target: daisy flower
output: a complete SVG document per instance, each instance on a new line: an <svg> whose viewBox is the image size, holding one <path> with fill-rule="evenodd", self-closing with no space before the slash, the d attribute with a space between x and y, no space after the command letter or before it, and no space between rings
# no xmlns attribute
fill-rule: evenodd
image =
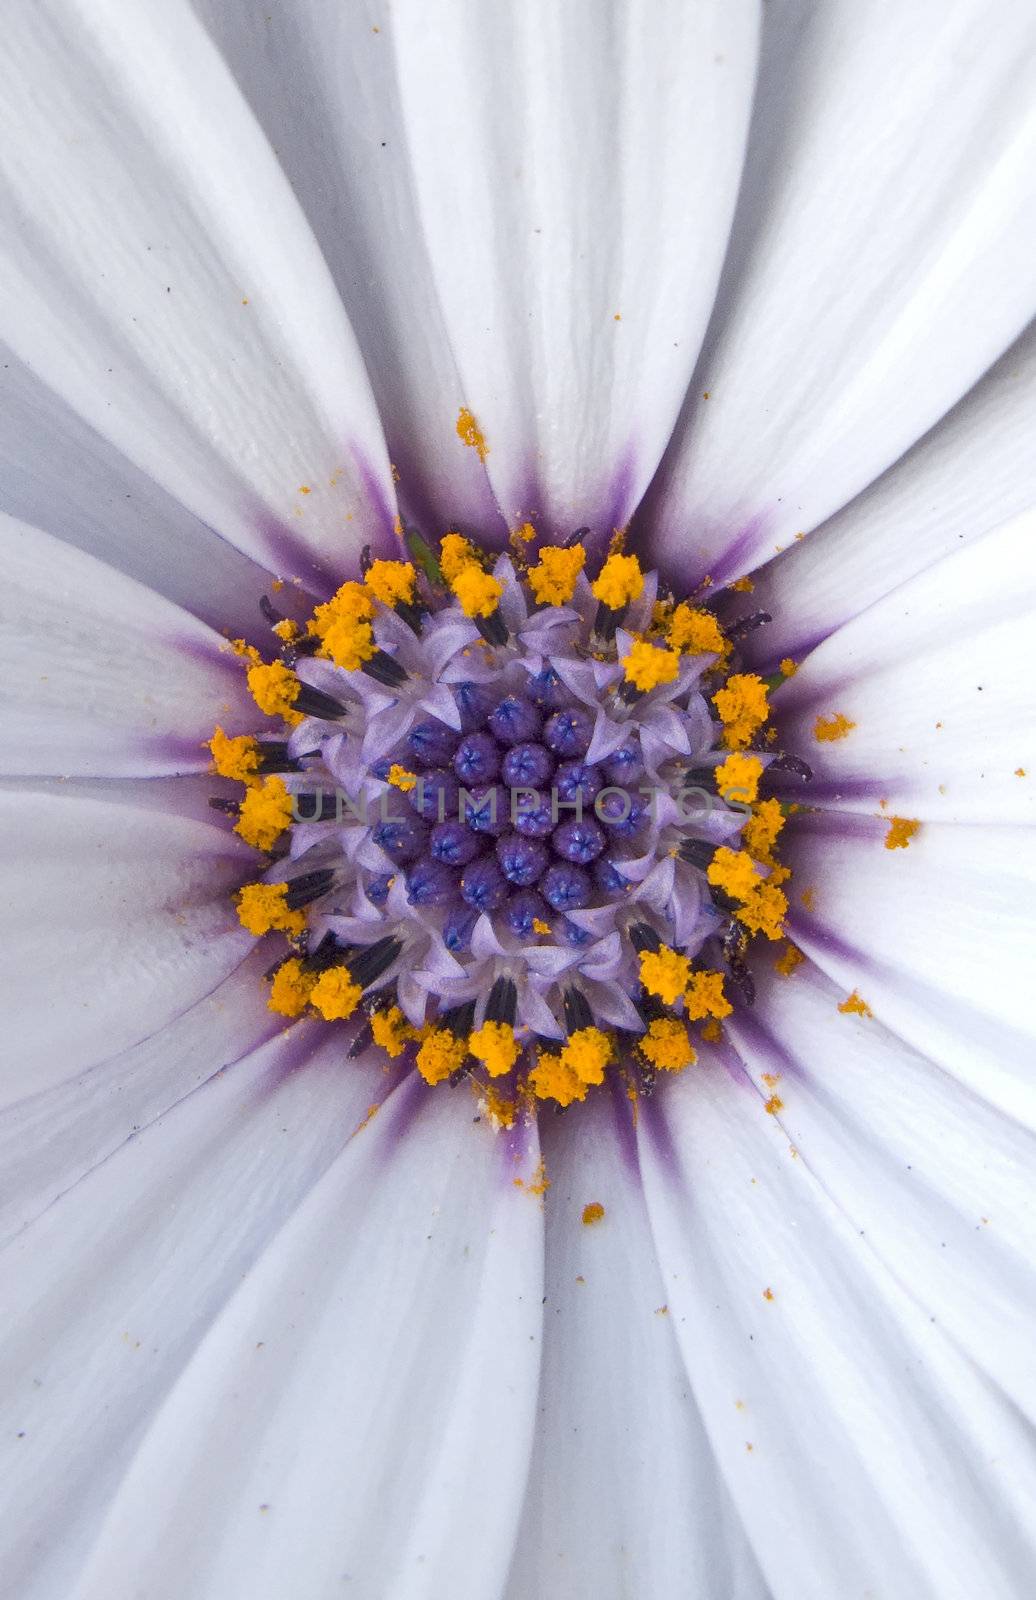
<svg viewBox="0 0 1036 1600"><path fill-rule="evenodd" d="M1034 613L1033 14L1014 0L825 1L362 0L11 0L0 110L2 837L0 1156L3 1592L22 1600L332 1600L830 1599L832 1594L1021 1600L1033 1571L1032 1060Z"/></svg>

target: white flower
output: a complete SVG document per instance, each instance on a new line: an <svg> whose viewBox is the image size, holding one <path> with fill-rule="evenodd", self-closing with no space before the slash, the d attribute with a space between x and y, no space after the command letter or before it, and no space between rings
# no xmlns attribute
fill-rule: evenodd
<svg viewBox="0 0 1036 1600"><path fill-rule="evenodd" d="M1033 1570L1032 1094L1034 464L1032 9L1013 0L770 0L536 1L10 0L0 109L0 281L3 285L0 576L4 1319L0 1341L3 1584L19 1600L409 1600L830 1599L831 1595L1021 1600ZM775 620L750 641L760 663L796 658L781 727L817 769L818 812L796 820L793 938L808 959L786 978L761 961L756 1009L731 1018L724 1042L639 1107L605 1093L542 1127L543 1196L535 1125L496 1136L462 1097L342 1056L337 1034L307 1020L282 1031L228 897L253 858L207 809L205 737L245 708L239 671L217 630L256 633L255 600L277 573L326 594L367 542L390 554L397 507L427 531L476 526L498 543L525 517L554 532L625 525L654 562L687 583L756 573L753 601ZM890 815L922 823L904 851L881 848ZM845 740L815 742L817 716L853 722ZM488 450L465 447L455 424L470 411ZM838 1012L853 991L873 1014Z"/></svg>

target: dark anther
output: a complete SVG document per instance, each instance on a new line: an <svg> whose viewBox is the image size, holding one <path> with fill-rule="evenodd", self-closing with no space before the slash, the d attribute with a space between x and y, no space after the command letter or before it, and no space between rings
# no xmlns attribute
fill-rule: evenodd
<svg viewBox="0 0 1036 1600"><path fill-rule="evenodd" d="M268 596L262 595L259 601L259 608L265 621L272 627L284 620L284 615L276 610Z"/></svg>
<svg viewBox="0 0 1036 1600"><path fill-rule="evenodd" d="M716 771L715 766L687 768L683 776L683 781L686 786L704 790L711 794L719 793L716 778Z"/></svg>
<svg viewBox="0 0 1036 1600"><path fill-rule="evenodd" d="M349 960L347 964L354 982L365 989L375 982L391 967L398 957L402 949L402 942L394 936L386 936L371 945Z"/></svg>
<svg viewBox="0 0 1036 1600"><path fill-rule="evenodd" d="M641 698L644 692L631 681L625 680L621 685L619 689L619 697L626 705L631 705Z"/></svg>
<svg viewBox="0 0 1036 1600"><path fill-rule="evenodd" d="M649 1027L651 1022L669 1016L669 1010L658 997L643 992L633 999L633 1004L644 1022L645 1030Z"/></svg>
<svg viewBox="0 0 1036 1600"><path fill-rule="evenodd" d="M416 603L399 600L393 609L408 626L415 635L420 636L422 631L422 618L424 614L423 609Z"/></svg>
<svg viewBox="0 0 1036 1600"><path fill-rule="evenodd" d="M475 1001L471 1000L448 1009L440 1015L438 1020L441 1027L448 1031L456 1038L466 1038L472 1030L475 1014Z"/></svg>
<svg viewBox="0 0 1036 1600"><path fill-rule="evenodd" d="M513 980L505 977L498 977L494 982L490 991L485 1014L485 1021L502 1023L513 1026L515 1021L517 1006L517 987Z"/></svg>
<svg viewBox="0 0 1036 1600"><path fill-rule="evenodd" d="M490 645L498 647L506 644L509 636L508 630L498 608L485 617L477 617L473 619L480 634Z"/></svg>
<svg viewBox="0 0 1036 1600"><path fill-rule="evenodd" d="M407 681L408 674L405 668L385 651L377 650L374 655L362 663L363 672L376 681L390 688L397 688Z"/></svg>
<svg viewBox="0 0 1036 1600"><path fill-rule="evenodd" d="M614 608L601 601L598 605L593 631L597 638L606 643L610 643L614 640L617 628L625 615L627 607Z"/></svg>
<svg viewBox="0 0 1036 1600"><path fill-rule="evenodd" d="M647 951L656 953L660 948L662 942L657 932L646 923L637 923L631 925L629 929L629 938L635 950L639 953Z"/></svg>
<svg viewBox="0 0 1036 1600"><path fill-rule="evenodd" d="M240 810L240 805L238 801L224 797L210 797L208 803L211 808L229 816L238 817Z"/></svg>
<svg viewBox="0 0 1036 1600"><path fill-rule="evenodd" d="M734 640L742 638L773 620L771 613L761 611L736 619L725 625L724 630L729 639Z"/></svg>
<svg viewBox="0 0 1036 1600"><path fill-rule="evenodd" d="M679 846L679 856L681 860L690 865L704 871L712 860L716 850L716 846L710 842L696 839L684 839Z"/></svg>
<svg viewBox="0 0 1036 1600"><path fill-rule="evenodd" d="M339 819L341 815L341 799L335 792L304 791L293 795L293 819L299 823L313 823Z"/></svg>
<svg viewBox="0 0 1036 1600"><path fill-rule="evenodd" d="M300 910L330 892L334 879L333 869L325 868L305 873L288 882L286 891L285 902L289 910Z"/></svg>
<svg viewBox="0 0 1036 1600"><path fill-rule="evenodd" d="M373 563L373 557L370 543L366 543L361 549L359 565L361 578L366 579L368 573Z"/></svg>
<svg viewBox="0 0 1036 1600"><path fill-rule="evenodd" d="M566 537L560 544L560 548L568 549L578 544L583 543L589 538L591 531L589 527L581 527Z"/></svg>
<svg viewBox="0 0 1036 1600"><path fill-rule="evenodd" d="M306 957L307 970L321 972L344 961L350 952L338 944L333 934L325 933L316 949Z"/></svg>
<svg viewBox="0 0 1036 1600"><path fill-rule="evenodd" d="M755 984L746 962L747 937L744 930L736 924L732 924L727 930L722 941L723 954L726 962L731 983L745 1005L751 1007L755 999Z"/></svg>
<svg viewBox="0 0 1036 1600"><path fill-rule="evenodd" d="M776 771L785 771L807 782L812 780L813 776L812 768L798 756L782 751L776 753L766 770L767 774Z"/></svg>
<svg viewBox="0 0 1036 1600"><path fill-rule="evenodd" d="M347 1051L347 1059L355 1059L373 1044L373 1034L370 1022L364 1019Z"/></svg>
<svg viewBox="0 0 1036 1600"><path fill-rule="evenodd" d="M303 683L293 705L293 709L305 715L328 721L339 720L347 714L347 707L332 696Z"/></svg>
<svg viewBox="0 0 1036 1600"><path fill-rule="evenodd" d="M281 656L286 665L292 667L299 658L315 655L319 649L321 641L317 636L307 634L299 637L282 647Z"/></svg>
<svg viewBox="0 0 1036 1600"><path fill-rule="evenodd" d="M570 1035L582 1029L594 1026L593 1014L584 994L576 987L570 987L564 991L564 1014L566 1030Z"/></svg>

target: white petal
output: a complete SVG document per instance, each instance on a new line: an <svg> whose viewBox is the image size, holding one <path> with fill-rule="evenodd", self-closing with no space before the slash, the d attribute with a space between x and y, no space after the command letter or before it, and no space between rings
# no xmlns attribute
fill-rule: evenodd
<svg viewBox="0 0 1036 1600"><path fill-rule="evenodd" d="M542 1312L542 1219L540 1201L512 1181L530 1170L526 1159L484 1125L473 1127L468 1092L427 1091L412 1079L344 1151L257 1264L210 1331L153 1424L121 1488L76 1600L113 1592L129 1573L148 1596L222 1600L234 1593L265 1600L300 1591L310 1600L341 1595L343 1581L376 1600L498 1595L506 1575L531 1445Z"/></svg>
<svg viewBox="0 0 1036 1600"><path fill-rule="evenodd" d="M505 531L484 468L475 451L459 449L454 423L465 400L433 279L416 205L411 154L402 116L392 40L396 13L372 1L296 0L289 6L258 8L248 0L198 0L195 7L222 52L272 144L325 257L365 359L395 472L400 505L428 531L443 532L446 526Z"/></svg>
<svg viewBox="0 0 1036 1600"><path fill-rule="evenodd" d="M606 530L626 521L654 470L681 403L708 316L739 178L755 62L757 9L751 1L655 4L648 20L635 4L602 8L591 0L524 0L488 7L473 0L439 9L432 29L423 4L396 5L392 36L422 226L465 397L488 446L486 467L498 500L512 526L526 518L566 532L585 519Z"/></svg>
<svg viewBox="0 0 1036 1600"><path fill-rule="evenodd" d="M8 1055L0 1082L0 1102L34 1094L112 1056L159 1030L209 992L240 962L252 941L237 924L229 895L246 876L255 855L223 828L156 807L146 783L139 798L132 785L96 786L96 799L64 793L59 786L7 784L0 788L0 946L0 1013L18 1050Z"/></svg>
<svg viewBox="0 0 1036 1600"><path fill-rule="evenodd" d="M797 659L837 627L965 543L980 538L1036 504L1036 454L1031 447L1032 420L1036 405L1036 325L930 433L880 479L808 539L797 542L756 575L753 605L772 613L773 623L746 642L773 660L789 655Z"/></svg>
<svg viewBox="0 0 1036 1600"><path fill-rule="evenodd" d="M806 789L808 800L873 813L880 798L893 813L969 824L1033 821L1036 816L1036 675L1032 670L1033 641L1036 636L1036 514L1034 510L937 563L834 632L777 693L782 741L810 761L816 781ZM817 742L813 732L818 718L844 714L856 725L837 742Z"/></svg>
<svg viewBox="0 0 1036 1600"><path fill-rule="evenodd" d="M4 1251L5 1315L0 1341L2 1383L0 1453L6 1501L1 1538L5 1583L24 1600L68 1597L105 1512L155 1413L211 1326L291 1214L336 1157L372 1102L390 1085L375 1062L343 1064L340 1034L319 1028L297 1028L213 1078L117 1151L53 1204ZM125 1591L125 1566L112 1592ZM148 1525L158 1527L154 1505Z"/></svg>
<svg viewBox="0 0 1036 1600"><path fill-rule="evenodd" d="M892 1274L972 1359L1032 1419L1036 1419L1036 1384L1029 1333L1036 1310L1036 1165L1033 1136L983 1103L872 1020L854 1027L834 1009L843 995L808 962L790 980L761 972L754 1012L731 1018L727 1030L765 1101L775 1092L782 1102L775 1118L806 1166Z"/></svg>
<svg viewBox="0 0 1036 1600"><path fill-rule="evenodd" d="M749 1084L732 1080L712 1058L681 1075L641 1111L639 1144L647 1201L673 1321L688 1375L720 1466L775 1600L831 1600L851 1573L854 1592L896 1600L960 1600L977 1593L1013 1600L1025 1592L1034 1552L1024 1529L1036 1482L1028 1427L877 1259L870 1244L827 1194ZM823 1065L837 1072L833 1054Z"/></svg>
<svg viewBox="0 0 1036 1600"><path fill-rule="evenodd" d="M15 6L7 20L9 87L0 112L0 217L4 221L0 273L11 308L0 330L15 352L81 416L197 516L264 564L318 586L333 581L327 563L340 555L343 540L390 536L392 485L382 436L360 356L324 263L286 180L218 54L184 0L143 0L129 10L117 0L45 0Z"/></svg>
<svg viewBox="0 0 1036 1600"><path fill-rule="evenodd" d="M1024 328L1033 311L1030 210L1036 158L1032 104L1036 37L1032 11L1023 5L1003 7L992 30L985 0L918 0L894 10L839 0L817 6L787 0L767 6L768 34L743 198L720 313L647 518L660 553L681 557L687 572L721 581L761 562L827 517L873 480L949 409Z"/></svg>
<svg viewBox="0 0 1036 1600"><path fill-rule="evenodd" d="M764 1591L715 1463L682 1366L638 1180L628 1101L613 1106L604 1092L560 1122L548 1119L543 1137L547 1171L547 1269L543 1365L536 1445L507 1600L533 1600L549 1596L623 1600L627 1597L728 1596L735 1600L762 1600ZM594 1203L604 1206L604 1218L584 1226L583 1208Z"/></svg>
<svg viewBox="0 0 1036 1600"><path fill-rule="evenodd" d="M261 980L271 958L265 948L255 950L227 980L152 1035L109 1060L88 1068L75 1077L0 1110L0 1169L3 1173L0 1241L5 1242L131 1138L226 1067L250 1054L284 1025L284 1020L267 1009L268 986Z"/></svg>
<svg viewBox="0 0 1036 1600"><path fill-rule="evenodd" d="M269 586L270 574L191 513L87 423L4 346L0 346L3 403L0 407L0 509L91 553L172 600L220 631L228 628L235 636L253 634L259 624L257 599Z"/></svg>
<svg viewBox="0 0 1036 1600"><path fill-rule="evenodd" d="M230 731L250 730L259 720L245 690L241 664L209 628L141 585L45 533L0 515L0 541L4 547L3 586L0 596L0 676L5 688L0 713L0 766L5 776L141 776L207 770L212 759L203 745L217 722L227 723Z"/></svg>
<svg viewBox="0 0 1036 1600"><path fill-rule="evenodd" d="M886 849L887 821L828 811L790 830L787 858L792 865L790 936L847 995L855 988L879 1020L977 1094L1030 1127L1036 1124L1036 1088L1031 1071L1036 1033L1031 1002L1031 953L1036 933L1036 834L1030 829L925 823L906 848ZM799 902L803 890L813 890L809 911ZM844 1025L863 1027L866 1022L846 1015Z"/></svg>

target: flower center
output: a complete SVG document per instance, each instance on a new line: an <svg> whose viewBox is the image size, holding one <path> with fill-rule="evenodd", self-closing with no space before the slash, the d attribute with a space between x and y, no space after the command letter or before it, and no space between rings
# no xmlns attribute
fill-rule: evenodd
<svg viewBox="0 0 1036 1600"><path fill-rule="evenodd" d="M809 773L775 749L768 693L794 665L769 682L738 667L737 640L764 615L721 624L730 596L675 598L616 541L591 580L581 537L533 552L534 530L527 524L495 558L452 531L435 551L414 532L405 535L409 560L373 560L309 616L283 614L265 597L261 608L280 644L273 660L237 641L257 708L275 723L272 737L215 732L209 744L217 773L244 786L240 799L214 799L246 841L268 857L265 871L237 894L237 915L251 934L282 940L283 955L270 970L270 1008L289 1018L311 1013L352 1028L352 1054L371 1045L412 1061L429 1084L471 1080L486 1112L507 1126L524 1104L568 1106L617 1073L632 1096L651 1091L658 1072L679 1072L695 1062L698 1038L716 1039L736 1000L751 1004L748 944L782 937L787 872L774 851L790 807L770 792L777 772Z"/></svg>

